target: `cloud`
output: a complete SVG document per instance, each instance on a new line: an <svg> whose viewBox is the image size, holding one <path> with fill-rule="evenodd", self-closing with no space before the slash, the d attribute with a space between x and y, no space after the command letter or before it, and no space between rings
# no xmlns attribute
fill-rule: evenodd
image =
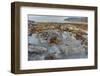
<svg viewBox="0 0 100 76"><path fill-rule="evenodd" d="M64 22L64 19L67 19L69 17L59 16L48 16L36 15L29 15L28 18L28 20L31 20L37 22Z"/></svg>
<svg viewBox="0 0 100 76"><path fill-rule="evenodd" d="M48 15L28 15L28 20L34 21L37 22L64 22L68 19L71 19L78 20L76 19L80 20L82 18L86 18L84 17L72 16L54 16L50 15L52 16Z"/></svg>

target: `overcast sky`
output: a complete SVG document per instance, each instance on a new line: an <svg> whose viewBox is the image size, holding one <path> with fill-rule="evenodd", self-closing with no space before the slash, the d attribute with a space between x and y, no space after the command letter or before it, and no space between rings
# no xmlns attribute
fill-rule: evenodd
<svg viewBox="0 0 100 76"><path fill-rule="evenodd" d="M52 16L40 15L28 15L28 20L34 21L37 22L64 22L64 19L73 18L79 18L81 17L77 17L73 16L75 17L69 16Z"/></svg>

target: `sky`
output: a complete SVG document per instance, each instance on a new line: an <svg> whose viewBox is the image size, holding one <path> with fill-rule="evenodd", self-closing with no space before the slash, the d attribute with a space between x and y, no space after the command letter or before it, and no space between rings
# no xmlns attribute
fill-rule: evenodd
<svg viewBox="0 0 100 76"><path fill-rule="evenodd" d="M82 17L78 17L72 16L74 17L70 16L53 16L47 15L49 16L45 15L28 15L28 20L29 20L37 22L65 22L64 19L73 18L80 18Z"/></svg>

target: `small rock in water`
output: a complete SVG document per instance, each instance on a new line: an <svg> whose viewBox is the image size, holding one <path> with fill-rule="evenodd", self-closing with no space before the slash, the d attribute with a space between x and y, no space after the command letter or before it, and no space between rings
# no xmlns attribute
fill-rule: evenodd
<svg viewBox="0 0 100 76"><path fill-rule="evenodd" d="M39 46L29 45L28 49L29 47L28 51L29 49L29 53L30 52L42 53L47 52L47 48Z"/></svg>
<svg viewBox="0 0 100 76"><path fill-rule="evenodd" d="M55 55L51 54L47 54L49 55L45 56L46 61L47 60L51 60L56 59Z"/></svg>
<svg viewBox="0 0 100 76"><path fill-rule="evenodd" d="M66 56L69 55L70 48L69 47L69 46L64 45L60 45L59 48L61 51L61 53L65 54Z"/></svg>
<svg viewBox="0 0 100 76"><path fill-rule="evenodd" d="M38 37L37 39L37 34L31 34L33 35L28 37L28 42L29 44L33 44L37 45L40 44Z"/></svg>
<svg viewBox="0 0 100 76"><path fill-rule="evenodd" d="M58 47L58 46L55 45L50 47L49 46L48 51L50 53L60 53L60 51Z"/></svg>

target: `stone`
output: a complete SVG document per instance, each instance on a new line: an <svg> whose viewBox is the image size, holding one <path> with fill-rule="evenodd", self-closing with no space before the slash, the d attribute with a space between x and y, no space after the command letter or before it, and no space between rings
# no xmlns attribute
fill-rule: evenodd
<svg viewBox="0 0 100 76"><path fill-rule="evenodd" d="M32 34L32 36L28 36L28 44L33 44L37 45L40 44L38 37L37 39L37 34Z"/></svg>
<svg viewBox="0 0 100 76"><path fill-rule="evenodd" d="M55 53L60 53L60 51L58 47L59 46L53 45L55 46L48 47L48 52L52 54Z"/></svg>
<svg viewBox="0 0 100 76"><path fill-rule="evenodd" d="M28 50L29 52L42 53L47 52L47 48L39 46L29 45L28 47L29 49Z"/></svg>
<svg viewBox="0 0 100 76"><path fill-rule="evenodd" d="M60 45L59 47L61 51L61 53L65 54L67 57L69 54L70 49L69 46L64 45Z"/></svg>

